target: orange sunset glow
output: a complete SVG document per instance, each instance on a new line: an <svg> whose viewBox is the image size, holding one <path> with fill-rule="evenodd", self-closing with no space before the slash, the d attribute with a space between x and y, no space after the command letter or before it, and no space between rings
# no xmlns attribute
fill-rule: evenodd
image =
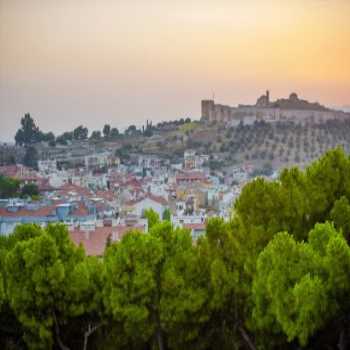
<svg viewBox="0 0 350 350"><path fill-rule="evenodd" d="M159 121L185 116L200 118L200 100L214 94L218 101L230 104L255 102L256 97L268 88L275 98L286 96L292 91L312 101L319 101L328 106L350 105L350 1L346 0L244 0L226 0L208 1L204 0L102 1L78 0L72 1L0 0L0 100L1 138L12 139L20 117L29 110L43 128L60 131L84 123L91 128L99 126L101 119L123 127L131 122L141 123L149 117Z"/></svg>

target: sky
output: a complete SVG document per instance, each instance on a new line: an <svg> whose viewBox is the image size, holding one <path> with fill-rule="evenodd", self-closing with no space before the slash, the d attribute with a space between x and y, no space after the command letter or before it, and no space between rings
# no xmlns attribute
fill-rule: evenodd
<svg viewBox="0 0 350 350"><path fill-rule="evenodd" d="M272 99L288 96L294 90L301 97L330 106L350 105L350 0L111 0L0 0L0 141L12 140L23 114L29 112L43 131L63 132L82 124L92 130L101 129L106 122L121 129L131 124L142 125L148 118L155 122L185 117L200 118L200 100L214 97L217 102L233 105L240 103L255 103L257 97L269 88Z"/></svg>

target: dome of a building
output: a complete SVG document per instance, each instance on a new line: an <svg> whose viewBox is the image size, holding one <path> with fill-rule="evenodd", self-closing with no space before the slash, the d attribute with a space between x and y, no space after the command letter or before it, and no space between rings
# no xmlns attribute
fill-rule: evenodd
<svg viewBox="0 0 350 350"><path fill-rule="evenodd" d="M298 95L295 93L291 93L289 97L289 98L291 101L295 101L298 100Z"/></svg>

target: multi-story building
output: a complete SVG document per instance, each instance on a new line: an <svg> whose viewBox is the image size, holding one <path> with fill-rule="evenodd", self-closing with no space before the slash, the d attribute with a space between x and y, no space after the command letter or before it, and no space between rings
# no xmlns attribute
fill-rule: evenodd
<svg viewBox="0 0 350 350"><path fill-rule="evenodd" d="M48 174L53 173L57 171L57 161L48 159L49 160L39 160L38 163L38 168L40 172L44 174Z"/></svg>
<svg viewBox="0 0 350 350"><path fill-rule="evenodd" d="M197 166L196 161L196 151L194 150L186 150L184 153L184 168L187 170L191 170L196 169Z"/></svg>
<svg viewBox="0 0 350 350"><path fill-rule="evenodd" d="M110 153L107 152L103 153L96 153L89 155L85 156L84 161L86 170L97 170L106 167L115 167L119 166L120 162L119 158L112 156Z"/></svg>

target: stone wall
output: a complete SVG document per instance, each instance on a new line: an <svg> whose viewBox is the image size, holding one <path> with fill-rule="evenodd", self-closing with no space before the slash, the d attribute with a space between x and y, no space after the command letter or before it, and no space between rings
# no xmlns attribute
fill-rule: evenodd
<svg viewBox="0 0 350 350"><path fill-rule="evenodd" d="M206 100L202 102L202 120L210 122L218 122L235 124L240 121L244 122L246 118L250 120L254 118L258 121L274 122L275 121L292 121L304 123L310 121L322 123L333 119L343 119L350 118L350 115L340 111L328 110L317 110L295 109L285 109L268 107L250 106L239 105L237 108L219 104L215 104L213 100Z"/></svg>

